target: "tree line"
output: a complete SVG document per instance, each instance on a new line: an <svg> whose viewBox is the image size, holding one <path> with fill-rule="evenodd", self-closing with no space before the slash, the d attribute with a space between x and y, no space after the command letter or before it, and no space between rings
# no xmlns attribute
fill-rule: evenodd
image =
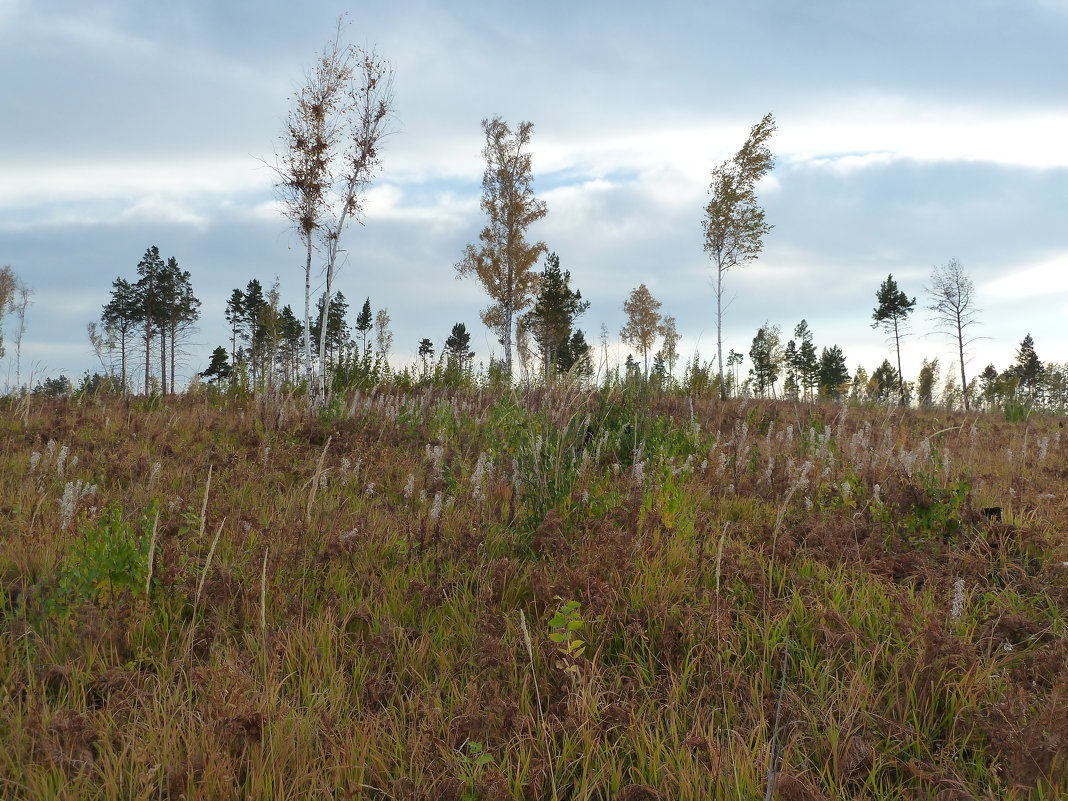
<svg viewBox="0 0 1068 801"><path fill-rule="evenodd" d="M200 376L209 382L253 388L303 385L312 399L322 399L333 390L386 380L473 381L474 354L466 324L456 323L438 350L428 336L418 341L416 367L397 373L388 366L393 337L386 308L373 314L368 297L350 329L347 298L336 289L345 233L353 221L361 222L366 191L381 167L381 152L394 116L393 68L384 57L342 41L342 21L291 99L274 168L283 211L302 244L303 312L280 302L277 279L268 291L255 278L233 291L225 307L230 346L218 345ZM673 372L679 359L677 322L641 283L622 304L627 319L618 337L630 349L622 378L730 395L781 396L794 401L849 398L885 401L931 403L940 365L927 359L916 382L904 380L901 352L917 298L909 298L889 275L877 291L872 326L883 330L895 349L896 367L887 359L869 376L861 366L850 377L841 347L829 344L818 353L807 320L801 320L784 346L780 328L767 322L758 329L748 353L752 365L744 380L738 371L745 357L736 349L723 354L724 291L728 272L756 260L772 227L757 199L756 185L775 168L769 142L778 125L770 112L752 127L740 150L712 170L702 224L703 246L712 263L717 336L714 368L695 355L680 381ZM498 116L482 120L484 168L481 203L485 224L454 266L456 278L475 278L490 298L480 317L503 347L502 359L489 361L488 374L512 381L515 355L525 376L549 381L566 372L587 379L594 374L594 351L577 321L590 307L545 242L529 240L528 229L549 213L535 192L531 143L534 125L527 120L513 127ZM144 390L172 394L183 347L199 316L200 301L193 295L189 273L152 245L137 266L137 280L116 278L99 322L89 324L89 337L109 378L128 392L132 363L144 368ZM1024 359L1001 373L991 365L970 381L965 377L977 320L972 281L954 259L932 273L928 308L957 351L960 382L954 390L955 370L943 395L957 397L966 410L980 396L985 403L1022 393L1037 403L1058 395L1057 369ZM610 365L607 329L602 325L599 373L605 381L621 378ZM313 298L315 266L319 266L324 291Z"/></svg>

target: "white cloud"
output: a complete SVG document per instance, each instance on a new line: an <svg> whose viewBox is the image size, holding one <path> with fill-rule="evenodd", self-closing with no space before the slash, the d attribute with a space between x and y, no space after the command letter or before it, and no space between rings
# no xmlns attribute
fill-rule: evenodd
<svg viewBox="0 0 1068 801"><path fill-rule="evenodd" d="M21 164L6 164L0 172L0 207L21 209L37 205L120 200L137 201L146 197L186 198L207 196L222 197L245 193L270 191L273 177L269 170L250 158L223 158L207 156L199 159L168 160L112 163L86 160L81 162L54 162L34 168Z"/></svg>
<svg viewBox="0 0 1068 801"><path fill-rule="evenodd" d="M828 105L804 117L782 119L775 146L789 163L847 171L870 166L882 166L896 159L911 159L923 161L968 161L1037 168L1068 167L1068 152L1062 144L1068 136L1068 111L1049 110L1042 112L971 107L951 107L873 95L865 98L853 98L838 106Z"/></svg>
<svg viewBox="0 0 1068 801"><path fill-rule="evenodd" d="M986 283L980 286L980 292L983 296L1000 299L1018 299L1036 297L1047 297L1053 294L1068 293L1068 253L1063 253L1047 260Z"/></svg>

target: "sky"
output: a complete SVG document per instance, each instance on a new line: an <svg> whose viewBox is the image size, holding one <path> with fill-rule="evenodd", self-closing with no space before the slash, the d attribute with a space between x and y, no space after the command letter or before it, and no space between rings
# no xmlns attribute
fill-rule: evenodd
<svg viewBox="0 0 1068 801"><path fill-rule="evenodd" d="M595 346L606 325L615 361L624 298L642 282L677 320L682 355L713 359L716 335L712 270L703 248L702 218L712 169L736 153L756 121L773 112L775 169L757 188L771 230L759 260L727 274L723 346L745 352L764 321L782 326L784 342L804 317L818 346L840 345L850 367L874 368L894 352L871 322L878 286L890 273L917 305L903 350L906 378L915 378L923 358L939 358L946 373L954 353L924 310L931 269L956 257L976 284L980 323L968 371L1008 366L1028 332L1042 361L1068 362L1068 86L1064 78L1068 0L766 0L638 3L622 0L360 2L251 0L0 0L0 257L33 291L16 375L13 320L7 316L0 386L101 369L85 336L118 277L135 279L137 262L152 244L189 271L203 311L180 379L206 368L211 350L229 339L223 308L231 292L255 278L266 286L279 279L283 303L303 307L301 244L279 210L272 172L284 119L306 70L347 13L346 39L387 57L395 71L396 118L361 223L346 231L339 287L356 313L364 298L390 313L395 365L414 362L419 339L430 338L438 349L456 321L468 325L477 362L502 349L478 318L488 299L474 279L457 280L454 266L481 228L482 119L533 122L534 188L549 210L529 235L547 243L591 306L579 323Z"/></svg>

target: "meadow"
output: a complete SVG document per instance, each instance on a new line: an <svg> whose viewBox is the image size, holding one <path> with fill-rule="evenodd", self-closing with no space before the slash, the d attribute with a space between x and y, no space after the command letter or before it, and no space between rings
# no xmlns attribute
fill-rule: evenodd
<svg viewBox="0 0 1068 801"><path fill-rule="evenodd" d="M757 798L816 799L1053 799L1068 796L1068 441L1063 418L870 407L681 397L630 390L380 390L346 395L310 419L301 397L241 398L204 392L171 399L0 399L0 797L7 799L616 799L620 801Z"/></svg>

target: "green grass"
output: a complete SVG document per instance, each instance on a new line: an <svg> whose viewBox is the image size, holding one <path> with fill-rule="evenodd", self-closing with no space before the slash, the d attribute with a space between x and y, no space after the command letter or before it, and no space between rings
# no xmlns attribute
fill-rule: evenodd
<svg viewBox="0 0 1068 801"><path fill-rule="evenodd" d="M191 397L126 408L102 402L0 405L0 780L0 797L16 799L338 798L367 799L750 799L764 795L772 745L783 754L777 793L780 798L1056 798L1068 792L1068 453L1057 419L941 414L752 402L695 402L693 420L686 398L571 391L496 395L481 390L365 393L341 398L330 414L308 421L288 399L277 406ZM74 480L94 485L64 528L63 492ZM959 617L952 612L956 582L963 590ZM979 511L1002 505L1000 524Z"/></svg>

